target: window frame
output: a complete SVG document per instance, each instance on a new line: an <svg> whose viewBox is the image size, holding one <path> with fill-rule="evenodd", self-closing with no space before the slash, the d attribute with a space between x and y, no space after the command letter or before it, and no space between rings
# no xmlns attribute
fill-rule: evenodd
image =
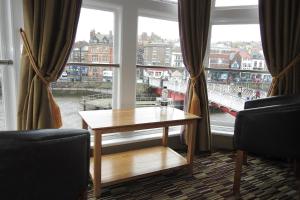
<svg viewBox="0 0 300 200"><path fill-rule="evenodd" d="M120 19L121 7L117 5L112 4L106 1L87 0L83 0L82 4L82 8L92 9L96 10L112 12L114 15L114 29L113 36L114 34L113 46L113 63L115 63L119 64L120 62L120 47L119 49L120 43L120 34L119 36L120 31L119 22L120 24ZM119 68L113 68L113 74L114 74L112 82L112 108L114 109L118 107L117 105L120 98L118 94L119 86Z"/></svg>
<svg viewBox="0 0 300 200"><path fill-rule="evenodd" d="M17 127L17 101L18 93L20 64L21 50L21 44L20 37L18 32L19 28L23 26L23 21L22 4L17 1L3 0L0 4L0 22L1 30L0 28L1 52L0 59L6 59L11 60L11 64L1 66L3 71L2 83L3 97L4 114L5 122L5 130L15 130Z"/></svg>
<svg viewBox="0 0 300 200"><path fill-rule="evenodd" d="M114 27L114 63L120 63L120 69L114 68L113 87L113 108L124 108L135 107L136 85L136 62L137 38L137 21L139 16L155 18L165 20L178 21L177 4L150 0L132 0L130 5L123 0L83 0L82 8L87 8L113 12L115 16ZM0 20L1 25L6 32L4 38L2 30L0 34L3 41L7 41L6 47L11 47L6 50L6 55L14 61L14 65L3 68L3 77L7 77L3 82L5 101L5 111L6 125L7 129L16 129L17 98L21 51L21 43L18 31L19 27L23 26L22 4L16 1L3 0L0 7L2 15L8 16L8 20L3 17ZM211 28L213 25L244 24L259 24L258 9L258 5L240 6L215 7L215 1L213 0L212 3L210 28L207 48L205 60L205 65L208 66L208 58L210 46L211 34ZM133 36L123 33L130 30ZM127 26L131 23L133 28ZM131 59L135 62L127 61ZM132 53L128 54L129 50ZM124 94L128 95L125 98Z"/></svg>
<svg viewBox="0 0 300 200"><path fill-rule="evenodd" d="M217 7L215 6L216 0L212 0L211 9L211 17L209 31L208 39L207 44L205 66L209 66L209 60L210 50L212 31L212 27L215 25L244 25L259 24L259 22L258 5L236 6ZM214 130L212 127L212 132L216 134L224 135L232 137L233 133L233 129L231 133L231 131L220 131ZM234 127L228 126L232 129Z"/></svg>

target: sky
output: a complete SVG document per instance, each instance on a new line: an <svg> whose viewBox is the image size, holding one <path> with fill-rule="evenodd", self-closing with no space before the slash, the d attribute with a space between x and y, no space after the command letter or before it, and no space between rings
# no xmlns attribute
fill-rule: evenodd
<svg viewBox="0 0 300 200"><path fill-rule="evenodd" d="M105 34L109 34L109 30L114 30L114 14L111 12L82 8L77 31L76 41L83 40L89 41L90 31L94 29L98 32ZM255 25L216 25L212 27L212 37L211 35L212 42L223 41L260 41L260 37L259 24ZM144 17L139 17L138 24L138 32L139 36L142 32L147 32L149 35L153 32L158 35L165 39L175 40L179 38L178 24L177 22L157 19ZM224 1L236 1L234 0L221 0ZM254 1L252 0L246 0L249 1Z"/></svg>
<svg viewBox="0 0 300 200"><path fill-rule="evenodd" d="M98 32L106 34L110 33L109 32L109 30L114 30L114 15L112 12L102 11L91 9L82 8L81 11L78 25L76 37L76 41L82 40L89 41L90 31L94 29Z"/></svg>
<svg viewBox="0 0 300 200"><path fill-rule="evenodd" d="M173 39L171 40L178 39L179 37L179 31L178 22L151 18L145 17L139 17L138 24L138 35L139 35L143 32L147 32L148 36L149 34L150 36L153 31L155 34L160 36L165 39Z"/></svg>
<svg viewBox="0 0 300 200"><path fill-rule="evenodd" d="M216 7L221 6L232 6L241 5L239 6L246 5L256 5L258 4L258 0L216 0L216 4L215 5Z"/></svg>
<svg viewBox="0 0 300 200"><path fill-rule="evenodd" d="M211 42L224 41L261 41L260 36L260 29L258 24L252 24L250 25L216 25L212 27Z"/></svg>

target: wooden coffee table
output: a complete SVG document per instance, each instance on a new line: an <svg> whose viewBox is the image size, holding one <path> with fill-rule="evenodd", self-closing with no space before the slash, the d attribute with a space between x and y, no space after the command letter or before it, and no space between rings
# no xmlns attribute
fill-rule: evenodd
<svg viewBox="0 0 300 200"><path fill-rule="evenodd" d="M155 174L164 171L184 167L192 167L194 147L194 134L189 135L189 140L187 158L183 157L168 147L168 132L169 126L186 125L192 126L200 117L190 114L175 108L169 107L164 112L158 107L143 107L143 108L112 110L106 110L84 111L79 112L83 123L82 125L84 129L90 128L94 133L94 147L93 156L91 159L91 165L90 170L93 180L95 197L99 197L101 194L101 186L105 186ZM162 146L141 149L106 155L101 156L102 142L102 134L131 131L145 129L158 128L163 127Z"/></svg>

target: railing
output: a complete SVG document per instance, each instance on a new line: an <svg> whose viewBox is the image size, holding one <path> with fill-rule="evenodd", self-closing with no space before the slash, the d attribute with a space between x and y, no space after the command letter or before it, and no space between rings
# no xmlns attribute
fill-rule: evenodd
<svg viewBox="0 0 300 200"><path fill-rule="evenodd" d="M236 72L247 72L256 73L269 74L269 72L268 71L256 70L245 70L241 69L225 68L215 68L205 67L205 71L219 71ZM183 67L175 67L159 65L138 65L137 63L136 67L139 68L149 68L156 69L163 68L168 69L185 70L185 68Z"/></svg>
<svg viewBox="0 0 300 200"><path fill-rule="evenodd" d="M0 60L0 65L12 65L13 63L13 61L11 60Z"/></svg>
<svg viewBox="0 0 300 200"><path fill-rule="evenodd" d="M69 62L65 65L68 66L86 66L101 67L110 67L119 68L120 66L119 64L115 64L111 63L113 64L105 63L91 63L75 62Z"/></svg>
<svg viewBox="0 0 300 200"><path fill-rule="evenodd" d="M269 74L269 72L268 71L256 70L245 70L241 69L225 68L211 68L207 67L206 66L205 71L219 71L234 72L243 72L258 73L265 74Z"/></svg>
<svg viewBox="0 0 300 200"><path fill-rule="evenodd" d="M136 65L137 68L145 68L154 69L158 69L162 68L169 69L184 70L186 69L182 67L174 67L168 66L154 65Z"/></svg>
<svg viewBox="0 0 300 200"><path fill-rule="evenodd" d="M240 101L242 102L251 98L254 98L258 90L259 92L259 97L265 97L270 84L270 79L266 82L262 79L263 75L260 75L261 80L255 82L252 78L258 74L269 74L269 72L260 70L244 70L224 68L205 68L207 75L207 83L209 98L217 97L220 99L220 94L223 98L227 98L234 102ZM111 106L111 93L112 87L111 83L106 83L99 77L80 76L80 80L67 81L67 83L58 83L52 88L61 90L65 89L76 90L83 90L98 94L89 95L89 93L82 93L84 96L81 102L84 105L92 104L107 107ZM151 87L160 88L166 85L168 89L178 93L185 94L189 76L183 67L158 66L136 65L137 69L150 69L153 71L157 70L163 72L164 77L157 78L153 77L154 78L149 77L149 74L145 76L144 71L139 78L144 80L138 82ZM103 67L109 67L120 68L119 64L82 63L69 62L67 66L80 66ZM146 92L137 94L136 101L143 105L147 102L151 104L156 101L156 97L152 96L153 97L143 96ZM227 73L227 78L220 80L215 79L215 75L214 72ZM173 75L174 70L181 72L179 76ZM228 78L231 77L239 77L240 79ZM103 99L102 103L96 101ZM107 85L107 88L103 88L105 84ZM243 80L246 76L248 80ZM165 69L167 70L160 70Z"/></svg>

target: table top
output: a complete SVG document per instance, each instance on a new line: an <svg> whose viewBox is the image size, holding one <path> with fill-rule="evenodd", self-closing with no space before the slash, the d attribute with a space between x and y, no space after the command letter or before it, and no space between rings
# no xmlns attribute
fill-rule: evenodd
<svg viewBox="0 0 300 200"><path fill-rule="evenodd" d="M99 110L85 111L80 111L79 113L81 117L87 124L90 128L94 130L98 130L110 128L123 127L127 127L139 125L145 125L145 130L147 126L157 124L163 125L165 123L166 125L171 122L178 122L178 125L182 124L183 122L196 120L201 118L197 116L172 107L167 107L167 109L163 110L159 107L140 107L142 108L126 109Z"/></svg>

